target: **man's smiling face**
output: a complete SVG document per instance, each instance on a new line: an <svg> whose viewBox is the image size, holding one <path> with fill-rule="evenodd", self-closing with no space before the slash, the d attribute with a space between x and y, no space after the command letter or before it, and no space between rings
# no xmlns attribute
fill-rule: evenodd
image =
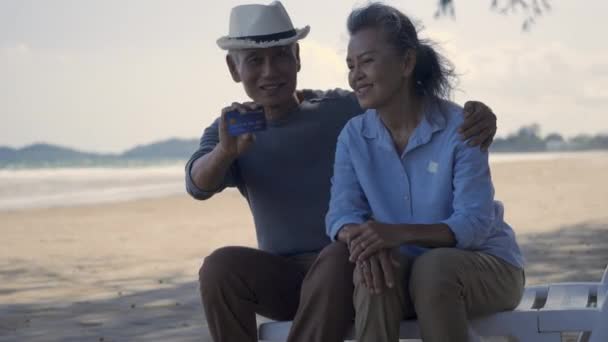
<svg viewBox="0 0 608 342"><path fill-rule="evenodd" d="M299 47L296 43L291 45L272 47L268 48L250 49L231 51L227 57L227 62L233 79L238 82L242 82L247 95L255 102L264 106L274 106L282 104L292 100L297 84L297 74L300 69Z"/></svg>

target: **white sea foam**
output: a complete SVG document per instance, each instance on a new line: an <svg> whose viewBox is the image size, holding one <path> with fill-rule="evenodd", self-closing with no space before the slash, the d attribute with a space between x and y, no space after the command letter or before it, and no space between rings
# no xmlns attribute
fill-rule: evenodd
<svg viewBox="0 0 608 342"><path fill-rule="evenodd" d="M12 210L90 204L121 201L143 198L151 198L179 194L185 194L184 175L184 162L167 165L153 166L106 167L78 168L2 169L0 169L0 210ZM589 152L543 153L494 153L489 156L492 164L524 161L545 160L552 160L564 158L606 158L608 152L593 151Z"/></svg>
<svg viewBox="0 0 608 342"><path fill-rule="evenodd" d="M67 206L128 200L132 199L158 197L175 194L185 193L183 163L169 166L163 166L108 168L85 168L0 170L0 210L8 210L41 207Z"/></svg>

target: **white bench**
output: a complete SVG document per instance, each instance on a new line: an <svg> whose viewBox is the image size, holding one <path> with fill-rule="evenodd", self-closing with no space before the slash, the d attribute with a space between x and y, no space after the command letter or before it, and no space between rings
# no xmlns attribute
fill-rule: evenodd
<svg viewBox="0 0 608 342"><path fill-rule="evenodd" d="M476 319L471 322L472 329L480 336L508 336L518 341L561 342L561 332L582 332L579 336L579 342L608 342L608 300L606 300L608 289L608 265L600 282L570 283L559 283L527 287L518 307L512 311L507 311ZM292 322L270 322L259 325L259 339L265 341L285 341ZM402 321L400 328L400 339L419 339L420 335L416 321ZM353 328L345 339L354 339Z"/></svg>

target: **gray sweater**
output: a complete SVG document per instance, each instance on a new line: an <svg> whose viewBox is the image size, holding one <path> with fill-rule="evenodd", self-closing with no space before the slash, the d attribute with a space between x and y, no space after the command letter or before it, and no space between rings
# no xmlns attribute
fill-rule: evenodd
<svg viewBox="0 0 608 342"><path fill-rule="evenodd" d="M237 187L248 203L253 215L259 249L282 255L319 251L330 242L325 232L324 218L328 208L330 193L330 180L332 173L337 136L348 120L362 112L354 94L347 91L337 89L330 91L304 91L304 100L296 111L289 113L284 120L268 124L267 130L256 133L256 140L252 147L235 161L226 175L221 187L213 192L199 190L193 182L190 171L194 161L212 150L219 142L218 120L206 128L200 141L200 147L192 156L186 166L186 185L188 193L196 199L204 200L227 187Z"/></svg>

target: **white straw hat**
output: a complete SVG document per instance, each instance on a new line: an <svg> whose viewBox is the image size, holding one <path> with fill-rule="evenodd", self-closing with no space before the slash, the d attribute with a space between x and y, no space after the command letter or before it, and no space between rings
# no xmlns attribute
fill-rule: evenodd
<svg viewBox="0 0 608 342"><path fill-rule="evenodd" d="M279 1L275 1L268 5L253 4L236 6L231 11L228 36L221 37L217 41L218 46L222 49L227 50L257 48L266 48L276 46L288 45L306 37L310 31L310 27L306 26L301 29L295 29L286 10Z"/></svg>

